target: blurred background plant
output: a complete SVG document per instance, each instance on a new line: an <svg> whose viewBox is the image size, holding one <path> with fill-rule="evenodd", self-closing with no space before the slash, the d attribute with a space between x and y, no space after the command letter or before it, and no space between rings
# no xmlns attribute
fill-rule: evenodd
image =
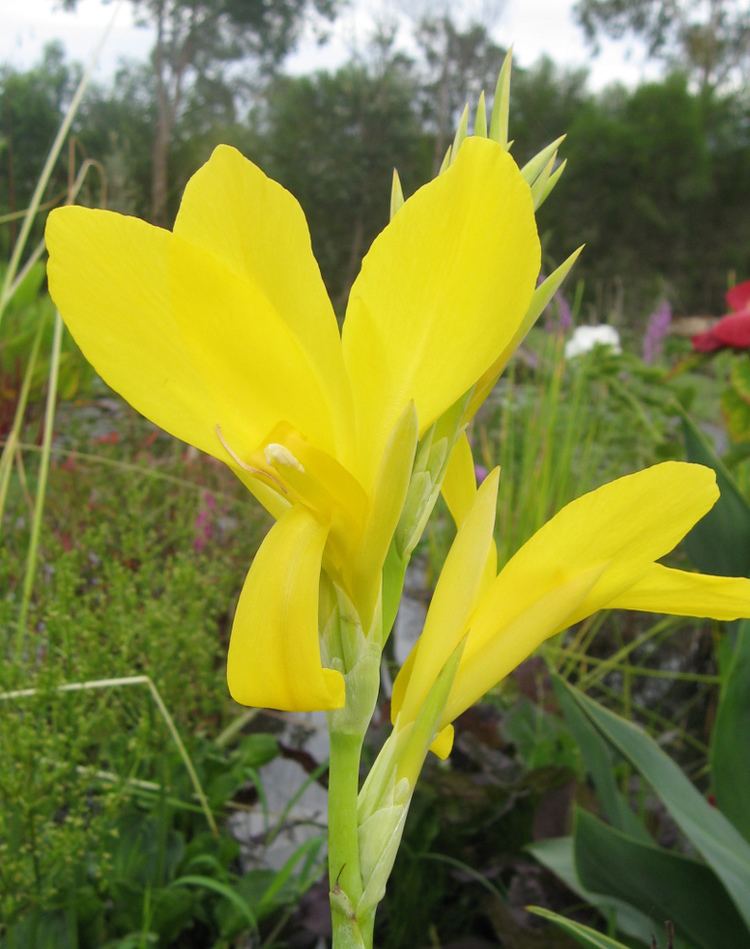
<svg viewBox="0 0 750 949"><path fill-rule="evenodd" d="M327 937L327 906L321 842L326 760L312 724L236 708L225 693L223 662L233 604L266 522L227 472L148 426L104 386L62 330L45 291L41 241L45 211L69 197L170 223L186 180L220 140L236 145L299 196L326 283L339 313L371 238L385 225L394 163L408 195L437 170L466 98L492 89L504 52L487 23L453 19L443 7L426 8L407 51L387 22L342 66L301 76L284 72L284 58L311 14L322 29L341 11L337 3L288 0L279 19L264 19L267 4L149 2L134 5L157 32L150 61L122 63L112 80L98 83L54 43L29 70L0 65L0 260L0 531L0 629L0 947L315 946ZM540 216L547 273L584 239L588 249L510 366L470 432L479 468L502 464L497 540L501 561L568 500L611 478L666 458L688 458L717 468L723 499L674 556L709 573L750 573L748 352L693 353L688 337L724 311L723 295L750 267L749 97L724 22L694 30L698 4L643 2L645 38L666 64L662 79L592 92L585 73L544 60L514 71L511 113L514 154L522 162L564 131L568 169ZM732 736L748 732L748 631L695 621L616 613L596 617L558 638L459 721L455 751L448 763L432 762L418 790L376 940L387 949L420 946L564 947L588 938L585 927L630 945L671 944L663 920L673 923L676 946L742 945L747 917L702 841L684 826L669 794L637 755L655 738L660 768L681 768L698 821L711 830L707 800L747 839L748 762ZM395 639L412 636L452 534L443 511L425 538ZM580 1L579 16L593 36L629 28L614 4ZM565 358L574 328L594 323L617 328L621 351L599 345ZM666 868L685 884L658 899L624 879L663 879ZM616 714L643 726L629 754L618 740ZM715 34L712 59L679 51ZM562 915L559 929L524 910L529 903ZM628 874L602 874L600 854ZM723 929L710 927L717 906Z"/></svg>

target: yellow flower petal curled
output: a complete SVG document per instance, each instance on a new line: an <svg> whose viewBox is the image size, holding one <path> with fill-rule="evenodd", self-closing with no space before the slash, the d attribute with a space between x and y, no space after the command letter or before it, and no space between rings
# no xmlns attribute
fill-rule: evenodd
<svg viewBox="0 0 750 949"><path fill-rule="evenodd" d="M316 261L312 253L310 235L304 213L295 197L234 148L220 144L209 159L191 178L186 187L174 227L175 234L219 258L233 272L251 282L292 330L315 365L320 376L328 381L331 394L331 410L339 424L340 441L348 439L351 422L351 396L342 357L338 325Z"/></svg>
<svg viewBox="0 0 750 949"><path fill-rule="evenodd" d="M699 577L655 565L653 561L669 552L718 498L714 471L699 465L668 462L613 481L565 506L519 550L480 597L469 617L446 633L447 648L467 637L462 659L440 724L444 727L519 664L546 639L597 610L613 606L728 618L750 614L750 580ZM422 653L419 647L403 671L406 681L393 693L397 706L411 707L425 690L414 677Z"/></svg>
<svg viewBox="0 0 750 949"><path fill-rule="evenodd" d="M471 137L464 142L452 167L412 195L372 244L352 289L343 330L344 358L352 385L358 432L359 464L363 471L372 472L389 434L410 399L415 402L421 432L471 387L511 339L528 306L539 268L540 252L529 188L512 159L496 142Z"/></svg>
<svg viewBox="0 0 750 949"><path fill-rule="evenodd" d="M450 754L453 746L454 736L455 735L453 726L449 724L443 727L437 735L430 746L430 750L441 760L446 760Z"/></svg>
<svg viewBox="0 0 750 949"><path fill-rule="evenodd" d="M600 578L602 567L591 567L581 572L568 572L561 568L555 588L542 593L539 597L528 603L523 611L495 632L494 636L461 663L440 723L445 727L511 672L553 633L567 626L569 616L576 611Z"/></svg>
<svg viewBox="0 0 750 949"><path fill-rule="evenodd" d="M279 709L305 711L341 708L345 699L344 679L340 672L322 667L318 631L318 609L321 562L328 529L303 508L291 508L274 526L264 540L250 569L238 603L230 641L227 676L230 693L239 704Z"/></svg>
<svg viewBox="0 0 750 949"><path fill-rule="evenodd" d="M600 568L602 574L576 612L565 620L568 625L603 607L637 580L655 560L670 552L695 523L713 506L718 496L713 470L698 465L675 462L666 462L610 482L568 504L530 538L501 571L482 599L472 619L472 628L464 655L466 661L538 600L569 584L572 577ZM560 630L550 626L549 636Z"/></svg>
<svg viewBox="0 0 750 949"><path fill-rule="evenodd" d="M665 567L655 563L636 582L610 601L609 607L685 616L704 617L727 621L746 617L750 612L750 580L745 578L704 575Z"/></svg>
<svg viewBox="0 0 750 949"><path fill-rule="evenodd" d="M143 414L172 434L231 464L215 430L220 425L226 441L241 457L256 448L265 434L282 418L323 448L335 452L334 426L329 409L330 393L295 334L274 310L263 293L215 257L164 230L124 215L68 206L50 213L46 234L50 257L48 268L51 294L78 345L106 382Z"/></svg>
<svg viewBox="0 0 750 949"><path fill-rule="evenodd" d="M423 631L413 649L413 654L401 670L394 686L391 709L391 715L394 723L401 714L405 722L413 721L437 677L463 637L466 623L480 592L484 570L493 537L499 470L494 468L477 491L476 499L459 530L442 569L427 615ZM408 679L408 686L398 680L403 677Z"/></svg>

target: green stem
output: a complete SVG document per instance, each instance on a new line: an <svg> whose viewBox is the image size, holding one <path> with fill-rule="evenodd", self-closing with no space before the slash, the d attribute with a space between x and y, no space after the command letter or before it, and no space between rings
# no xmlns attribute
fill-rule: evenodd
<svg viewBox="0 0 750 949"><path fill-rule="evenodd" d="M359 857L357 806L360 756L364 735L337 731L331 728L328 804L329 830L329 877L333 935L333 949L372 949L372 929L366 925L363 930L356 915L356 908L363 891Z"/></svg>

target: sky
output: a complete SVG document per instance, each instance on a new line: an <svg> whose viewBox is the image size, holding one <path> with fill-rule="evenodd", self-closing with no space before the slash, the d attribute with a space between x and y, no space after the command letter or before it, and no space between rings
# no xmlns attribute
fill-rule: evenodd
<svg viewBox="0 0 750 949"><path fill-rule="evenodd" d="M515 62L527 67L545 52L560 64L588 67L592 87L598 89L617 79L631 85L657 74L638 49L623 43L604 43L600 54L594 57L572 17L572 0L454 0L445 6L460 19L478 15L489 25L498 44L513 45ZM46 41L61 39L72 58L87 63L116 10L114 24L101 54L95 75L102 80L111 75L121 57L144 59L151 45L151 32L134 24L131 4L123 0L107 3L98 0L80 0L75 14L62 11L57 0L0 0L0 61L23 69L34 63ZM334 24L327 44L319 46L311 29L304 36L296 52L287 60L287 68L294 73L337 67L354 51L363 48L378 22L396 22L400 44L407 52L410 47L410 28L419 12L441 5L435 0L349 0L347 9Z"/></svg>

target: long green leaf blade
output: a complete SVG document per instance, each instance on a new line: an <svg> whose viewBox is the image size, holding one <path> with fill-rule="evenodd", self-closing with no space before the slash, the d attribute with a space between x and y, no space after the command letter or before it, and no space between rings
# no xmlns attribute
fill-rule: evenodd
<svg viewBox="0 0 750 949"><path fill-rule="evenodd" d="M683 413L682 423L687 459L711 467L716 471L720 497L710 512L697 523L684 540L689 557L701 571L716 574L734 576L750 576L750 505L740 491L731 475L706 438L689 416Z"/></svg>
<svg viewBox="0 0 750 949"><path fill-rule="evenodd" d="M626 945L598 932L583 924L570 920L549 910L536 906L526 906L527 911L532 914L548 920L575 939L581 945L598 949L629 949Z"/></svg>
<svg viewBox="0 0 750 949"><path fill-rule="evenodd" d="M574 838L576 866L583 885L594 892L612 894L654 919L670 919L689 945L703 949L730 949L743 944L750 935L726 891L710 868L701 862L656 846L639 841L605 824L586 811L578 810Z"/></svg>
<svg viewBox="0 0 750 949"><path fill-rule="evenodd" d="M746 839L750 842L750 620L738 624L735 640L734 651L722 691L712 736L710 759L714 791L719 808L734 824Z"/></svg>
<svg viewBox="0 0 750 949"><path fill-rule="evenodd" d="M570 686L566 686L584 711L605 736L633 765L651 785L679 827L717 875L732 898L746 925L750 930L750 846L727 818L705 800L678 767L642 729L621 718Z"/></svg>

